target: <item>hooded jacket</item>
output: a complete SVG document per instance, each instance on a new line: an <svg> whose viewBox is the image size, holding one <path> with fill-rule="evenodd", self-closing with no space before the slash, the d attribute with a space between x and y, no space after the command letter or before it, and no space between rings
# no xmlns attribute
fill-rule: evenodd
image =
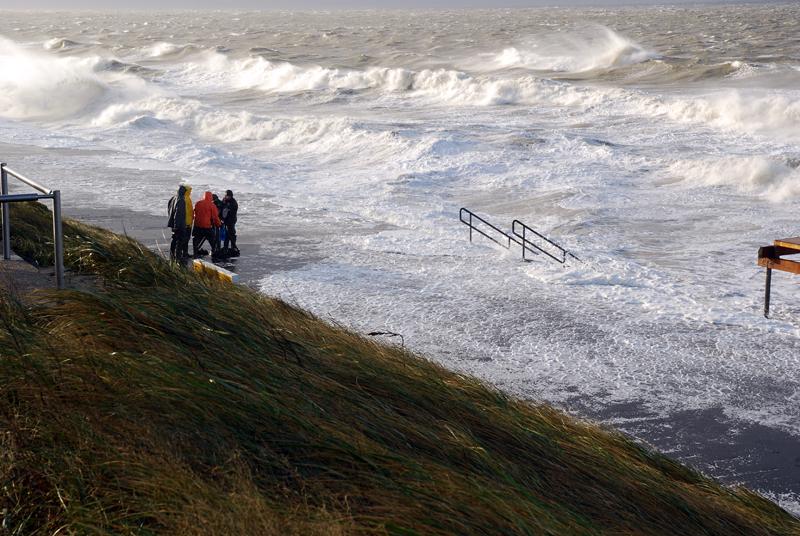
<svg viewBox="0 0 800 536"><path fill-rule="evenodd" d="M223 201L221 212L223 221L227 224L232 225L237 223L238 203L232 196Z"/></svg>
<svg viewBox="0 0 800 536"><path fill-rule="evenodd" d="M196 203L195 208L194 220L195 228L209 229L213 226L220 227L221 223L219 217L217 208L213 202L212 193L207 191L204 198Z"/></svg>
<svg viewBox="0 0 800 536"><path fill-rule="evenodd" d="M172 228L173 231L179 231L184 227L185 215L185 203L184 199L185 189L183 185L181 185L178 190L177 195L170 200L168 204L169 210L169 217L167 226Z"/></svg>
<svg viewBox="0 0 800 536"><path fill-rule="evenodd" d="M193 207L191 197L192 188L188 185L185 185L184 202L185 200L185 221L187 227L191 227L194 219Z"/></svg>

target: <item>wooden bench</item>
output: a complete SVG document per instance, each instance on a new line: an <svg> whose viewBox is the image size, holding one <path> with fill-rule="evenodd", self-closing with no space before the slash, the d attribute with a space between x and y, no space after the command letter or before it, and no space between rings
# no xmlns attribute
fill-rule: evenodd
<svg viewBox="0 0 800 536"><path fill-rule="evenodd" d="M758 265L766 268L766 280L764 314L767 318L769 313L772 271L773 269L796 274L800 274L800 261L781 258L790 255L800 254L800 237L794 237L775 240L773 246L765 246L758 249Z"/></svg>

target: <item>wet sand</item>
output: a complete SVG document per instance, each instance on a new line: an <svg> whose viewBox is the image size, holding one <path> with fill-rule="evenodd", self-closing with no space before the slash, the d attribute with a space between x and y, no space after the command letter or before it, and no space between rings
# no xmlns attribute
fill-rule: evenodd
<svg viewBox="0 0 800 536"><path fill-rule="evenodd" d="M320 259L311 248L298 249L291 246L301 240L309 239L276 229L269 232L270 239L265 241L263 232L255 233L237 224L237 245L241 252L241 257L229 259L220 265L240 275L241 283L256 288L259 280L273 272L300 268L306 264ZM123 209L90 209L71 206L63 208L64 216L135 238L151 249L167 257L171 238L171 230L165 226L166 217L160 218L149 213Z"/></svg>
<svg viewBox="0 0 800 536"><path fill-rule="evenodd" d="M732 419L725 414L723 408L677 411L666 417L648 412L643 402L629 402L607 406L601 410L592 409L592 402L576 399L569 406L569 410L607 424L654 447L659 451L729 485L742 485L757 491L769 490L772 499L783 494L792 495L797 502L797 487L800 480L800 453L798 438L784 431L755 423ZM800 504L790 505L786 503L784 507L790 507L795 515L800 516Z"/></svg>

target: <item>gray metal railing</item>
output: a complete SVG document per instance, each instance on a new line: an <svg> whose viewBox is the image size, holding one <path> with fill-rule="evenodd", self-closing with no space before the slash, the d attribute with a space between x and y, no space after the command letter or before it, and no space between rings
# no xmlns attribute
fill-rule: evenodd
<svg viewBox="0 0 800 536"><path fill-rule="evenodd" d="M35 201L46 199L53 199L53 225L54 247L54 260L57 289L64 289L63 240L63 233L61 213L61 195L60 190L51 190L13 170L4 163L0 163L0 206L2 210L2 226L3 260L10 260L11 256L10 237L10 222L9 205L14 202ZM31 187L41 193L10 194L8 183L9 176Z"/></svg>
<svg viewBox="0 0 800 536"><path fill-rule="evenodd" d="M469 237L471 243L473 240L473 231L478 233L491 240L506 249L510 249L512 241L524 248L525 246L518 238L500 229L486 220L466 208L461 208L459 214L460 221L469 227L470 233ZM498 240L495 236L500 236L501 236L505 243ZM494 233L494 237L488 233ZM534 250L533 254L538 254Z"/></svg>
<svg viewBox="0 0 800 536"><path fill-rule="evenodd" d="M558 244L525 224L519 220L515 219L512 223L512 234L521 239L523 243L523 260L525 260L525 251L534 251L529 248L532 247L561 264L565 264L568 256L580 262L579 258ZM532 240L528 238L530 236L536 237L543 242L540 246ZM545 248L550 246L550 252ZM521 229L522 233L517 229Z"/></svg>
<svg viewBox="0 0 800 536"><path fill-rule="evenodd" d="M511 233L502 230L466 208L461 208L459 212L459 220L470 228L470 243L473 238L473 231L475 231L506 249L510 249L512 242L521 246L523 260L527 262L526 253L537 255L543 254L561 264L566 264L568 257L580 262L579 258L555 242L516 219L512 223L512 229ZM533 239L541 240L540 244L535 243ZM502 242L495 237L502 237Z"/></svg>

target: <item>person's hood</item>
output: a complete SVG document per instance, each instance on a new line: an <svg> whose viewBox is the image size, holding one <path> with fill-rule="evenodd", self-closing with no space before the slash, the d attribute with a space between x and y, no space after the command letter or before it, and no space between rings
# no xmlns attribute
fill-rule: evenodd
<svg viewBox="0 0 800 536"><path fill-rule="evenodd" d="M212 192L208 191L205 192L204 200L207 202L209 202L213 203L213 201Z"/></svg>
<svg viewBox="0 0 800 536"><path fill-rule="evenodd" d="M182 198L184 195L186 190L184 185L180 185L177 194L178 198Z"/></svg>
<svg viewBox="0 0 800 536"><path fill-rule="evenodd" d="M184 185L184 188L186 193L191 194L192 190L192 187L189 185Z"/></svg>

